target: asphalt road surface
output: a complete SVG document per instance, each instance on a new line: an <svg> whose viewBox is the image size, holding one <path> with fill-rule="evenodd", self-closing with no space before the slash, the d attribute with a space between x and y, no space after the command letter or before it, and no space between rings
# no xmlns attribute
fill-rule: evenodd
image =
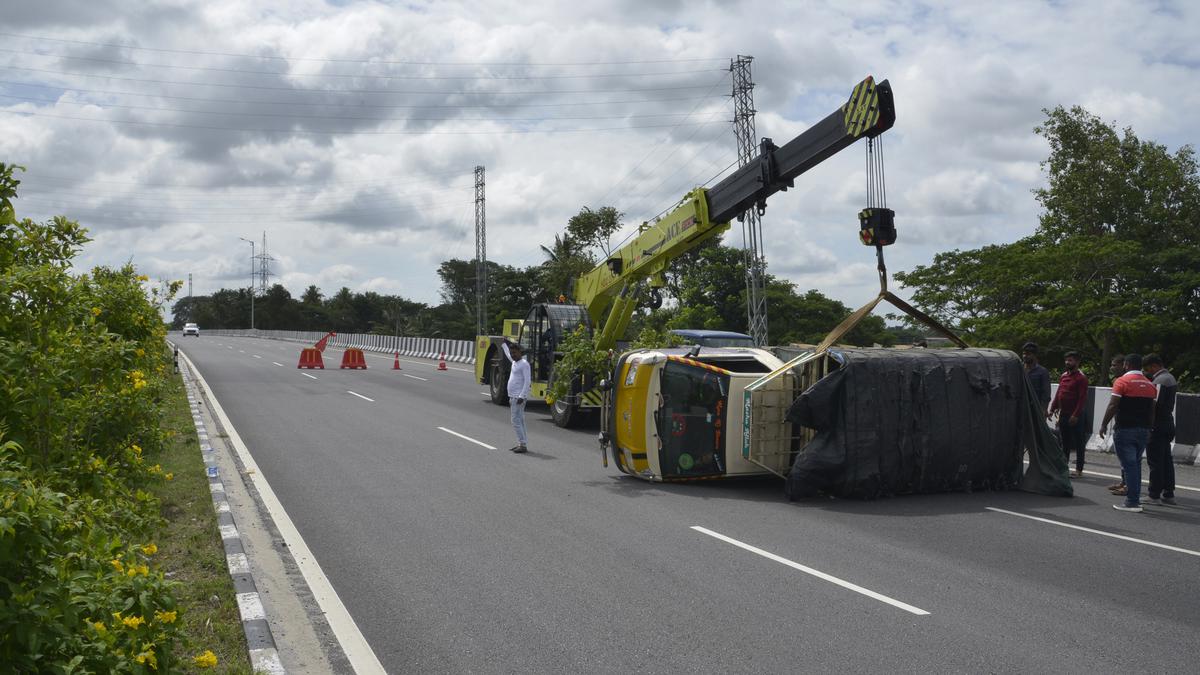
<svg viewBox="0 0 1200 675"><path fill-rule="evenodd" d="M296 370L300 345L268 340L208 336L179 342L209 384L374 651L389 672L1057 672L1197 672L1200 668L1200 491L1179 490L1177 507L1150 507L1143 515L1115 512L1102 475L1076 479L1076 498L1060 499L1015 492L912 496L872 502L828 500L788 503L776 480L653 485L602 467L594 429L559 430L543 406L529 406L530 453L514 456L507 409L492 404L465 364L440 373L430 361L402 358L402 371L389 370L393 359L368 354L369 371L338 370L341 351L329 348L324 371ZM1195 471L1181 470L1179 484L1200 487Z"/></svg>

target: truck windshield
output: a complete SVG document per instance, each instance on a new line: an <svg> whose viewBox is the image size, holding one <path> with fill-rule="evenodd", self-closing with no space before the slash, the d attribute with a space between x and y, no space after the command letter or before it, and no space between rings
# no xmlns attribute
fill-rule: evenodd
<svg viewBox="0 0 1200 675"><path fill-rule="evenodd" d="M663 477L697 477L724 474L726 461L724 452L729 376L697 366L671 361L662 370L660 408L656 417L661 441L660 464Z"/></svg>

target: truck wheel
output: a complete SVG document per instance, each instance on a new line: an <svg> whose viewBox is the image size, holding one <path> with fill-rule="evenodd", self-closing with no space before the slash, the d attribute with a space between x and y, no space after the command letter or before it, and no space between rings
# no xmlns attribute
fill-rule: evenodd
<svg viewBox="0 0 1200 675"><path fill-rule="evenodd" d="M569 428L580 417L577 406L568 403L560 399L555 401L551 406L552 417L556 425L561 428Z"/></svg>
<svg viewBox="0 0 1200 675"><path fill-rule="evenodd" d="M498 405L508 405L509 399L507 392L507 379L498 359L493 359L490 367L489 390L491 401Z"/></svg>

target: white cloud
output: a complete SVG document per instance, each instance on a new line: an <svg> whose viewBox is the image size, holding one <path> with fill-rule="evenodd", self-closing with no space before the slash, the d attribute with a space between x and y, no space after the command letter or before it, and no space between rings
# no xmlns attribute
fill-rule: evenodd
<svg viewBox="0 0 1200 675"><path fill-rule="evenodd" d="M278 277L295 296L314 283L328 295L341 286L401 293L425 302L438 301L438 262L473 256L473 167L487 167L488 256L519 267L541 261L540 250L580 207L610 204L625 212L629 231L734 160L726 67L734 54L753 54L758 135L783 143L839 106L856 80L869 73L893 83L899 118L884 138L890 206L896 210L900 241L887 251L893 270L927 262L938 250L1014 240L1033 231L1039 209L1030 191L1041 184L1046 143L1032 132L1047 107L1076 104L1172 147L1194 140L1193 110L1200 95L1183 85L1200 71L1200 6L1188 2L1015 2L723 3L417 2L402 6L293 0L266 5L227 0L168 2L27 2L5 13L5 31L96 44L8 38L0 62L12 84L0 84L0 161L28 165L17 211L39 219L63 212L89 225L95 238L81 263L118 265L130 259L153 275L195 276L197 293L242 283L247 250L237 238L268 235ZM858 244L856 215L864 200L863 149L854 146L799 179L795 189L772 198L763 224L770 270L856 306L875 293L874 252ZM190 52L126 50L102 42ZM727 241L741 242L736 223Z"/></svg>

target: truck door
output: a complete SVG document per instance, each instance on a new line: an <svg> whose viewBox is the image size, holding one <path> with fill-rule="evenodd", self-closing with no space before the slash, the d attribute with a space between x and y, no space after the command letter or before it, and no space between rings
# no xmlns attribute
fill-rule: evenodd
<svg viewBox="0 0 1200 675"><path fill-rule="evenodd" d="M519 343L524 351L526 361L530 364L532 381L544 382L548 379L550 365L549 361L541 358L542 352L546 350L546 339L544 334L548 332L549 324L545 305L539 304L531 308L522 327Z"/></svg>

